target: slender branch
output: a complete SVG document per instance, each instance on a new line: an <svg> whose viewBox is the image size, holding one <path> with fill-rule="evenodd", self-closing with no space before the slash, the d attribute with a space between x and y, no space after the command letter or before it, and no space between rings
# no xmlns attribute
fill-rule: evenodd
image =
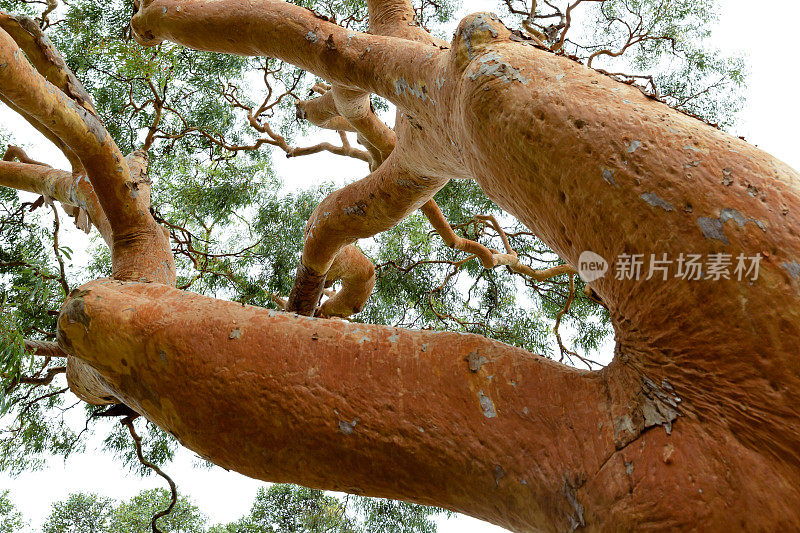
<svg viewBox="0 0 800 533"><path fill-rule="evenodd" d="M57 375L66 373L66 366L61 366L57 367L48 368L46 375L42 377L21 377L17 380L19 384L33 385L40 386L50 384ZM3 377L9 377L4 374Z"/></svg>
<svg viewBox="0 0 800 533"><path fill-rule="evenodd" d="M579 5L584 2L603 2L606 0L577 0L566 8L564 20L564 26L561 32L558 40L553 49L557 51L562 51L567 34L571 27L572 17L572 11Z"/></svg>
<svg viewBox="0 0 800 533"><path fill-rule="evenodd" d="M59 357L63 358L67 357L67 353L63 352L56 342L44 341L25 339L24 344L25 350L33 355L45 357Z"/></svg>
<svg viewBox="0 0 800 533"><path fill-rule="evenodd" d="M564 306L557 315L553 330L557 340L561 354L559 362L563 362L564 356L566 353L568 357L574 357L587 365L590 370L592 369L592 365L599 367L603 366L600 363L584 357L573 351L565 347L560 336L559 328L562 318L568 311L574 299L575 293L575 285L574 280L575 274L571 273L569 277L569 294Z"/></svg>
<svg viewBox="0 0 800 533"><path fill-rule="evenodd" d="M22 148L13 145L9 145L3 157L3 161L13 161L15 159L22 163L49 167L49 165L34 160L30 158Z"/></svg>
<svg viewBox="0 0 800 533"><path fill-rule="evenodd" d="M476 215L474 219L491 225L501 238L507 253L503 254L484 246L477 242L457 236L445 219L443 214L433 199L420 208L432 225L449 247L464 251L473 254L479 258L485 269L491 269L497 266L507 266L512 270L538 281L543 281L562 274L577 274L576 270L571 265L560 265L542 270L535 270L528 266L520 263L517 252L512 248L506 235L493 215Z"/></svg>
<svg viewBox="0 0 800 533"><path fill-rule="evenodd" d="M142 439L136 432L133 423L136 417L129 416L122 419L120 423L126 426L134 442L138 459L141 464L152 470L167 481L169 485L171 493L171 499L167 508L154 514L150 522L151 528L153 533L162 533L155 523L158 519L171 513L177 501L177 491L176 486L173 480L155 464L144 458L142 450Z"/></svg>
<svg viewBox="0 0 800 533"><path fill-rule="evenodd" d="M59 276L58 281L63 291L65 297L70 293L70 289L66 279L65 267L59 244L59 233L60 225L58 213L56 206L53 203L52 208L54 216L53 248L59 267Z"/></svg>

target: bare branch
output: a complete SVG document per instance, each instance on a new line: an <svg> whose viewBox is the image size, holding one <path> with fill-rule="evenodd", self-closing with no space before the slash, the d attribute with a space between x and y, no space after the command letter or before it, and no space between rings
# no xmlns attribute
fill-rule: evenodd
<svg viewBox="0 0 800 533"><path fill-rule="evenodd" d="M56 206L52 205L54 217L53 244L53 248L59 267L59 276L58 281L63 291L65 297L70 293L70 289L66 279L65 267L59 244L59 231L60 225L58 213Z"/></svg>
<svg viewBox="0 0 800 533"><path fill-rule="evenodd" d="M25 350L34 355L45 357L59 357L63 358L67 357L67 353L63 352L56 342L42 341L27 339L25 339L24 344Z"/></svg>
<svg viewBox="0 0 800 533"><path fill-rule="evenodd" d="M150 523L153 533L162 533L156 524L158 519L171 513L177 501L177 490L174 481L156 465L144 458L142 450L142 439L136 432L133 423L135 417L129 416L121 420L121 424L126 426L134 442L138 459L141 464L152 470L167 481L169 485L171 494L171 499L167 508L154 514Z"/></svg>

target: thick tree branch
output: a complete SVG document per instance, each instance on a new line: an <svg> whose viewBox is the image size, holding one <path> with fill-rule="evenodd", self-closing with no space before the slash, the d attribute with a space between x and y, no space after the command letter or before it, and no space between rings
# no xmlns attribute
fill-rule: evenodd
<svg viewBox="0 0 800 533"><path fill-rule="evenodd" d="M321 202L308 221L303 252L295 283L289 298L289 310L308 315L312 314L319 300L326 275L340 250L360 238L369 237L392 227L431 198L448 180L424 177L400 167L394 153L378 169L365 178L334 192Z"/></svg>
<svg viewBox="0 0 800 533"><path fill-rule="evenodd" d="M70 97L44 79L25 58L18 46L5 31L0 30L0 64L4 65L0 71L0 93L24 111L41 121L47 120L49 129L77 154L84 166L112 226L121 231L129 230L144 224L143 217L137 210L138 206L132 193L139 186L134 184L122 156L114 142L96 117L74 103Z"/></svg>
<svg viewBox="0 0 800 533"><path fill-rule="evenodd" d="M22 16L13 16L6 13L0 12L0 27L8 33L25 53L27 58L38 72L48 81L92 114L97 116L91 98L81 83L67 65L63 58L33 19ZM46 16L47 12L42 15Z"/></svg>
<svg viewBox="0 0 800 533"><path fill-rule="evenodd" d="M322 317L347 317L355 313L359 313L370 296L376 280L374 264L354 245L347 245L338 253L326 275L325 286L329 287L336 281L342 281L341 289L326 300L320 307L318 315Z"/></svg>
<svg viewBox="0 0 800 533"><path fill-rule="evenodd" d="M45 357L60 357L65 358L68 354L62 351L58 344L54 342L25 339L24 344L25 350L33 355Z"/></svg>
<svg viewBox="0 0 800 533"><path fill-rule="evenodd" d="M381 95L408 108L418 108L421 102L412 93L396 90L396 82L404 78L410 83L427 78L440 52L438 47L402 39L356 33L322 19L309 10L278 0L227 0L223 2L204 0L187 3L176 0L144 0L132 22L137 40L144 45L154 45L164 40L169 40L197 49L244 55L259 55L273 57L286 61L338 85ZM417 60L425 55L429 57L423 62Z"/></svg>
<svg viewBox="0 0 800 533"><path fill-rule="evenodd" d="M438 46L448 46L446 42L433 36L422 27L417 19L413 6L409 0L367 0L369 15L369 30L371 34L397 37Z"/></svg>
<svg viewBox="0 0 800 533"><path fill-rule="evenodd" d="M562 523L572 511L568 498L559 497L565 474L571 478L574 472L597 472L614 449L615 436L603 379L476 335L406 330L332 320L310 319L189 294L154 284L93 282L68 304L59 321L60 335L88 362L99 365L124 402L176 436L186 446L223 467L232 467L251 477L437 504L512 527L557 508ZM115 351L96 358L101 344L115 346ZM125 362L137 359L136 375ZM77 323L78 310L91 320Z"/></svg>

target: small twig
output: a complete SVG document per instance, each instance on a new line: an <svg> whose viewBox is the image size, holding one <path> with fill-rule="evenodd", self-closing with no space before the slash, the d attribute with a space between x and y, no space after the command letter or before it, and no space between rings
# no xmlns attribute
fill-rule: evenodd
<svg viewBox="0 0 800 533"><path fill-rule="evenodd" d="M168 482L171 492L171 501L167 508L154 514L150 523L153 533L163 533L157 527L156 522L158 519L171 513L177 501L177 490L174 481L156 465L144 458L141 445L142 439L136 432L133 423L136 417L128 416L121 420L121 424L127 427L130 434L134 441L136 449L137 456L141 464L151 469Z"/></svg>
<svg viewBox="0 0 800 533"><path fill-rule="evenodd" d="M59 265L59 276L58 281L64 291L64 296L69 295L70 289L66 279L65 267L59 247L59 231L60 225L58 213L55 204L51 205L54 215L53 247L57 261Z"/></svg>
<svg viewBox="0 0 800 533"><path fill-rule="evenodd" d="M56 375L61 374L66 372L66 366L62 366L60 367L55 367L48 369L47 374L42 377L28 377L22 376L15 381L20 384L41 386L50 384ZM4 373L0 375L5 378L10 377Z"/></svg>
<svg viewBox="0 0 800 533"><path fill-rule="evenodd" d="M559 329L562 317L568 312L575 296L575 291L574 274L570 274L569 281L569 296L564 306L557 316L553 331L554 331L561 352L561 356L558 362L563 362L565 352L570 358L575 357L588 366L591 371L593 365L602 366L597 362L584 357L565 347L560 336Z"/></svg>

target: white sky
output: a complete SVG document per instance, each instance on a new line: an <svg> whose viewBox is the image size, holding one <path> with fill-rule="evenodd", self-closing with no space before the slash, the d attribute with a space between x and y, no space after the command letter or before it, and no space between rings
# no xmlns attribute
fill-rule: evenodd
<svg viewBox="0 0 800 533"><path fill-rule="evenodd" d="M793 0L774 0L762 6L770 11L769 24L754 16L754 3L749 0L720 0L724 13L712 41L721 49L731 52L745 51L751 71L746 107L734 132L795 167L800 169L800 148L797 127L800 122L800 111L795 94L800 81L793 54L796 47L797 23L800 18L800 4ZM72 491L92 491L119 499L129 498L141 490L163 485L159 478L142 479L125 473L111 457L100 453L89 453L74 456L66 464L54 459L44 471L24 474L14 480L0 474L0 490L10 488L14 501L36 529L47 514L51 503L65 498ZM213 523L233 521L249 510L257 488L263 483L215 467L211 470L195 469L191 453L185 451L166 469L177 483L182 492L189 495ZM366 174L364 165L344 161L340 158L311 157L287 160L279 155L275 159L277 172L285 178L287 185L304 187L324 180L340 184ZM441 533L499 532L504 530L466 517L441 522ZM45 144L31 140L27 147L32 158L64 166L63 159ZM476 11L497 9L494 2L466 0L460 15ZM8 129L26 127L5 109L0 109L0 120Z"/></svg>

